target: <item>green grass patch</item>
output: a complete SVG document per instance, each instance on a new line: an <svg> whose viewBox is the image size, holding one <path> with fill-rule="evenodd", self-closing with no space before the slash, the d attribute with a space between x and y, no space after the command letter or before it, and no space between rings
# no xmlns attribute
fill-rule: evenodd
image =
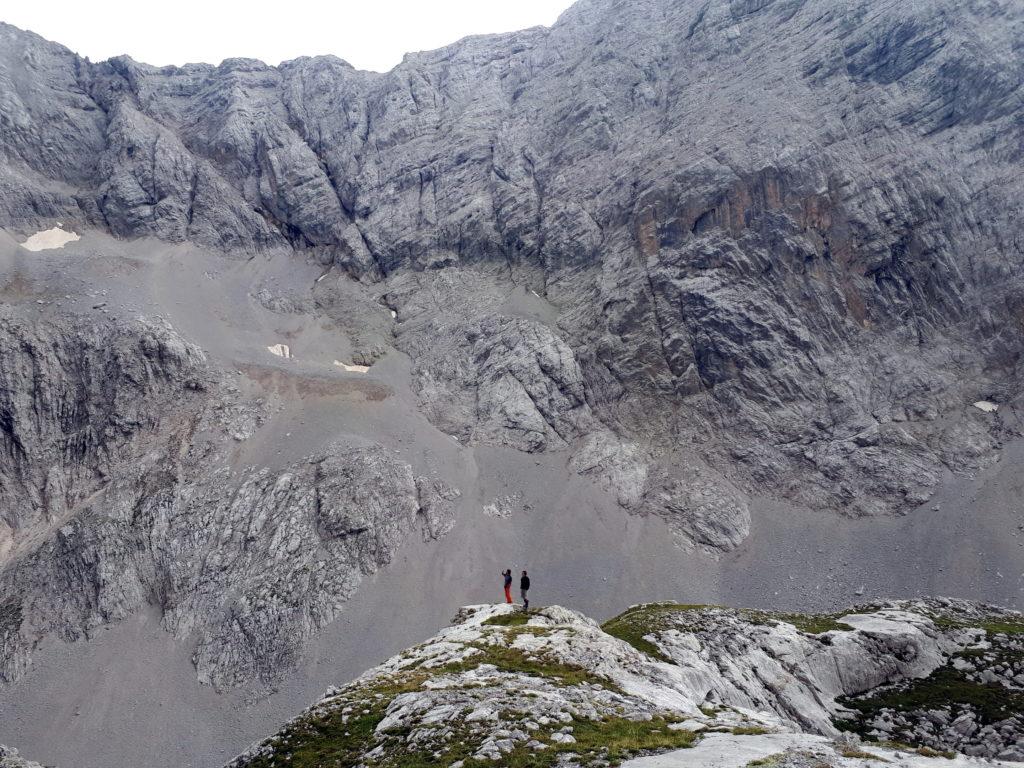
<svg viewBox="0 0 1024 768"><path fill-rule="evenodd" d="M672 617L684 612L702 609L709 606L669 603L656 603L633 607L604 623L601 628L608 634L628 643L638 650L652 657L665 662L674 663L652 643L645 639L645 635L671 628L673 624Z"/></svg>
<svg viewBox="0 0 1024 768"><path fill-rule="evenodd" d="M926 746L922 746L912 750L922 756L935 758L940 757L951 760L956 758L956 754L954 751L942 750L937 750Z"/></svg>
<svg viewBox="0 0 1024 768"><path fill-rule="evenodd" d="M843 614L809 614L754 611L746 610L742 612L745 618L752 623L766 625L780 622L792 625L800 632L816 635L831 631L852 631L853 627L837 619Z"/></svg>
<svg viewBox="0 0 1024 768"><path fill-rule="evenodd" d="M872 739L871 743L880 747L900 751L911 752L915 751L916 747L910 744L904 742L889 740L876 740Z"/></svg>
<svg viewBox="0 0 1024 768"><path fill-rule="evenodd" d="M470 759L465 762L465 768L480 768L497 765L507 768L549 768L558 764L564 756L577 755L584 761L600 758L610 766L618 766L625 760L643 753L664 751L691 747L699 737L696 733L683 730L675 731L667 728L674 720L656 718L650 721L635 721L618 717L607 717L600 720L574 720L572 734L576 741L572 744L559 744L548 741L550 734L534 734L538 739L548 744L548 749L536 752L522 744L496 762Z"/></svg>
<svg viewBox="0 0 1024 768"><path fill-rule="evenodd" d="M1016 619L1004 616L995 616L984 618L980 620L972 620L941 614L931 614L929 617L938 628L945 630L968 629L983 629L989 636L998 634L1011 635L1024 635L1024 618Z"/></svg>
<svg viewBox="0 0 1024 768"><path fill-rule="evenodd" d="M528 613L520 611L513 611L515 612L497 615L484 620L483 625L492 626L501 626L506 627L526 625L530 617Z"/></svg>
<svg viewBox="0 0 1024 768"><path fill-rule="evenodd" d="M839 752L844 758L871 760L881 762L891 762L887 759L850 746L846 746Z"/></svg>
<svg viewBox="0 0 1024 768"><path fill-rule="evenodd" d="M667 726L678 721L661 718L656 718L649 721L637 721L616 717L609 717L599 721L577 720L573 723L573 735L577 740L577 744L567 745L570 751L581 753L607 750L605 757L614 764L640 752L649 751L660 751L691 747L698 738L698 734L685 730L670 730Z"/></svg>
<svg viewBox="0 0 1024 768"><path fill-rule="evenodd" d="M481 652L463 661L447 665L438 671L444 673L456 673L475 669L483 664L491 664L502 672L515 673L544 678L558 685L571 686L586 684L598 684L615 691L619 688L609 679L595 675L584 669L539 656L529 656L521 650L505 646L475 643L471 645Z"/></svg>
<svg viewBox="0 0 1024 768"><path fill-rule="evenodd" d="M746 768L764 768L776 765L784 759L786 753L777 753L761 758L752 760L746 763Z"/></svg>
<svg viewBox="0 0 1024 768"><path fill-rule="evenodd" d="M286 764L295 768L315 768L328 765L352 766L361 763L362 756L375 744L375 730L383 718L393 696L378 700L371 698L350 703L353 708L346 722L340 706L320 714L311 714L289 725L269 741L270 752L249 762L246 768L268 768Z"/></svg>
<svg viewBox="0 0 1024 768"><path fill-rule="evenodd" d="M925 678L912 680L865 697L857 698L845 697L838 700L842 705L857 712L856 720L835 720L836 727L865 735L869 728L868 724L883 708L902 712L915 712L967 704L975 711L978 722L984 725L1000 721L1016 715L1024 717L1024 694L1009 689L997 683L983 684L971 680L948 663ZM908 734L901 734L901 738L910 738Z"/></svg>

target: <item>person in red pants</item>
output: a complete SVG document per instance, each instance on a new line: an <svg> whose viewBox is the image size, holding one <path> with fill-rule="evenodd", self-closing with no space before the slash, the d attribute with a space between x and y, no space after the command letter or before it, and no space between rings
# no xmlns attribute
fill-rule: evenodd
<svg viewBox="0 0 1024 768"><path fill-rule="evenodd" d="M511 592L512 581L513 581L511 569L508 569L502 573L504 580L504 588L506 603L512 604L513 600Z"/></svg>

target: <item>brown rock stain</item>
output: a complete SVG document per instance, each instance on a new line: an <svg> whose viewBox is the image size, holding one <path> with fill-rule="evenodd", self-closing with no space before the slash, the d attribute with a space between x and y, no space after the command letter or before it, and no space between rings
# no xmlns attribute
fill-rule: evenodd
<svg viewBox="0 0 1024 768"><path fill-rule="evenodd" d="M296 397L302 399L309 397L324 398L337 397L347 400L354 400L370 402L380 402L394 394L392 388L378 381L343 377L324 377L290 372L275 368L255 365L240 366L240 369L248 378L266 390L280 395Z"/></svg>

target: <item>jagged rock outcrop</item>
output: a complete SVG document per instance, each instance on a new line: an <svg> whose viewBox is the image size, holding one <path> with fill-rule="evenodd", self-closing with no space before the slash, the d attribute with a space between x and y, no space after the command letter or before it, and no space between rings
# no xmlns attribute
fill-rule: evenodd
<svg viewBox="0 0 1024 768"><path fill-rule="evenodd" d="M453 489L413 475L411 468L378 447L332 449L279 472L251 471L236 479L227 469L205 474L191 468L143 467L114 479L104 492L86 503L46 543L9 567L3 586L4 605L18 617L8 623L4 637L5 671L8 678L26 666L35 637L52 632L71 640L106 622L122 619L152 603L161 609L165 627L183 639L198 638L193 658L199 679L221 689L254 682L270 687L293 668L311 634L332 620L364 576L387 564L401 540L417 529L429 538L440 536L451 526Z"/></svg>
<svg viewBox="0 0 1024 768"><path fill-rule="evenodd" d="M585 399L582 374L569 346L543 325L518 318L490 318L459 329L452 345L436 344L431 355L420 358L417 381L418 393L424 403L424 410L440 428L470 442L496 442L531 452L567 445L588 432L595 422Z"/></svg>
<svg viewBox="0 0 1024 768"><path fill-rule="evenodd" d="M181 638L198 638L193 660L200 680L224 689L254 681L270 687L294 666L308 637L334 617L362 578L388 563L399 543L416 530L429 539L444 535L452 526L458 491L437 478L416 477L410 466L379 445L332 446L283 469L235 468L223 462L225 447L250 435L261 413L205 361L203 353L165 326L147 321L27 322L9 314L0 320L0 424L5 446L0 463L3 522L0 593L0 673L9 681L27 670L34 646L48 634L74 640L107 623L121 620L151 604L161 609L164 627Z"/></svg>
<svg viewBox="0 0 1024 768"><path fill-rule="evenodd" d="M179 444L188 441L188 416L195 411L208 378L202 352L165 327L142 319L131 329L80 317L58 323L30 323L8 311L0 319L0 420L4 459L0 466L0 524L4 525L0 553L9 557L23 549L26 539L65 518L77 505L104 485L111 471L147 441L158 442L160 433L175 433ZM164 416L182 413L180 420Z"/></svg>
<svg viewBox="0 0 1024 768"><path fill-rule="evenodd" d="M552 605L527 614L515 606L472 606L461 609L449 629L375 667L345 687L329 689L322 700L228 764L232 768L279 765L473 766L522 763L538 766L625 766L629 768L681 768L685 766L811 765L849 768L887 762L914 768L1019 764L1024 758L1021 724L1024 707L1016 660L1024 630L1022 614L973 602L932 599L868 605L832 616L776 613L663 603L635 606L601 626L576 612ZM0 746L0 764L14 768L35 768L12 750ZM1006 722L992 726L987 719L998 709ZM899 725L915 718L923 725L901 732ZM881 701L898 708L868 708Z"/></svg>
<svg viewBox="0 0 1024 768"><path fill-rule="evenodd" d="M868 606L837 617L785 615L666 604L636 606L601 627L579 614L553 605L527 615L510 606L473 606L461 610L453 625L432 639L393 658L343 688L334 690L275 735L229 763L232 768L332 759L355 765L441 764L463 766L531 760L533 765L617 765L627 758L679 748L678 765L702 764L685 752L707 734L721 759L743 765L753 758L801 751L824 752L826 765L849 764L842 759L899 760L892 744L860 744L855 736L839 734L848 712L837 699L843 696L877 696L895 686L927 686L937 671L1001 632L1020 636L1024 623L1018 613L963 602L921 601ZM1004 693L1009 719L1022 715L1014 681L1003 676L988 683ZM776 749L749 757L743 739L765 736ZM999 750L1000 759L1019 760L1020 728L1010 733L1011 747ZM924 747L914 757L939 757L941 753ZM995 756L983 748L971 754Z"/></svg>

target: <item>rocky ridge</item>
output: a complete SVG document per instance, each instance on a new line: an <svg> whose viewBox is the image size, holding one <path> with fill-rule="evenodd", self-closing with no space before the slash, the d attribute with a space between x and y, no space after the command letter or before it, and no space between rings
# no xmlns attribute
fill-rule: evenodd
<svg viewBox="0 0 1024 768"><path fill-rule="evenodd" d="M601 627L579 614L554 605L526 614L514 606L471 606L460 611L455 624L428 641L393 658L343 688L329 690L323 699L276 734L228 764L233 768L247 766L340 764L367 766L457 765L617 765L642 755L691 748L704 737L728 739L717 747L727 754L744 755L743 738L779 734L772 760L796 760L810 749L832 765L849 765L842 758L868 761L933 758L948 750L1013 761L1024 760L1023 713L1013 673L1001 664L987 664L982 679L966 678L959 689L943 688L948 707L968 706L981 691L1002 708L1003 722L967 741L964 728L931 731L923 740L912 733L866 732L863 745L854 733L867 722L857 702L883 697L898 689L924 691L966 655L981 662L990 643L1024 634L1024 621L1018 613L961 601L930 600L869 605L835 616L784 615L710 607L663 604L636 606ZM909 717L930 717L927 700L919 699L902 709ZM677 764L694 764L683 751ZM910 744L897 744L896 736L910 738Z"/></svg>

